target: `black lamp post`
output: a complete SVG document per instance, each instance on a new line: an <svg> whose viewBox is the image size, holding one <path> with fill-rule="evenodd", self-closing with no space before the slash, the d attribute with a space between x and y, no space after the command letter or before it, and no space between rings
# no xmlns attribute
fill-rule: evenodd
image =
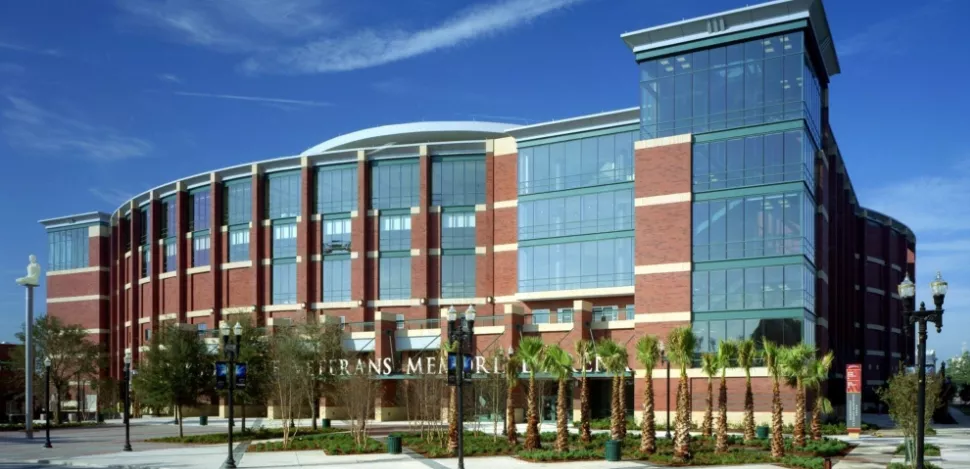
<svg viewBox="0 0 970 469"><path fill-rule="evenodd" d="M919 310L915 310L915 286L907 273L904 279L898 286L898 292L903 305L903 315L907 326L918 323L918 372L917 417L916 464L917 469L924 469L925 407L925 397L926 387L925 378L926 356L927 322L933 322L936 326L938 333L942 330L943 305L948 285L938 271L935 278L930 284L936 309L926 310L925 303L921 302Z"/></svg>
<svg viewBox="0 0 970 469"><path fill-rule="evenodd" d="M133 451L130 442L130 390L131 368L131 356L129 352L124 355L124 415L123 413L125 428L125 443L122 451Z"/></svg>
<svg viewBox="0 0 970 469"><path fill-rule="evenodd" d="M45 424L46 440L44 446L46 448L52 448L50 437L50 381L51 361L50 357L46 357L44 361L45 369L45 387L46 391L45 410L45 414L46 426Z"/></svg>
<svg viewBox="0 0 970 469"><path fill-rule="evenodd" d="M235 361L239 349L242 331L242 326L237 322L232 329L232 334L235 338L234 342L230 340L230 329L227 323L223 322L220 328L223 342L225 355L228 361L228 421L228 458L226 462L225 467L229 469L235 469L236 465L233 454L233 404L233 391L235 387Z"/></svg>
<svg viewBox="0 0 970 469"><path fill-rule="evenodd" d="M670 363L667 357L663 341L660 344L660 352L662 363L665 364L666 370L666 427L665 438L671 439L670 424Z"/></svg>
<svg viewBox="0 0 970 469"><path fill-rule="evenodd" d="M453 305L448 311L449 331L449 340L457 343L456 372L458 434L458 469L464 469L463 452L463 395L462 391L464 378L463 376L465 343L470 343L474 333L474 324L476 313L474 306L470 305L460 319Z"/></svg>

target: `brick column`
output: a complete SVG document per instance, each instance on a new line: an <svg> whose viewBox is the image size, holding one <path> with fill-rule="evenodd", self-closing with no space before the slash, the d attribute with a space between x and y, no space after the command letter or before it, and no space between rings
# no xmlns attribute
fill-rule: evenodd
<svg viewBox="0 0 970 469"><path fill-rule="evenodd" d="M211 294L212 302L212 311L211 318L212 324L217 325L222 318L223 298L222 291L225 273L221 268L222 263L226 262L226 254L223 247L227 244L225 237L228 233L224 234L221 229L224 215L224 187L220 177L214 171L210 176L210 196L209 213L210 223L209 227L210 237L210 270L212 278Z"/></svg>
<svg viewBox="0 0 970 469"><path fill-rule="evenodd" d="M383 367L383 362L386 358L395 359L395 343L396 321L394 313L384 313L378 310L374 315L375 344L373 359ZM397 388L397 382L392 380L383 380L379 382L375 406L375 421L390 421L407 419L404 410L398 406L396 398Z"/></svg>
<svg viewBox="0 0 970 469"><path fill-rule="evenodd" d="M134 332L137 327L137 313L139 306L139 281L141 269L140 234L144 228L140 221L140 208L135 201L130 201L130 240L131 254L129 260L129 269L126 281L126 291L127 299L124 317L124 321L121 325L124 329L126 338L124 348L130 348L132 356L132 363L136 363L138 356L138 348L137 337ZM121 355L124 356L124 349Z"/></svg>
<svg viewBox="0 0 970 469"><path fill-rule="evenodd" d="M301 318L305 320L311 316L312 299L310 296L312 288L320 288L320 283L313 271L311 240L313 223L312 218L313 192L313 180L312 169L309 165L308 157L301 157L300 214L297 220L297 271L296 275L297 287L297 302L306 305L306 317Z"/></svg>
<svg viewBox="0 0 970 469"><path fill-rule="evenodd" d="M267 242L262 221L265 215L265 183L262 172L262 168L257 164L252 164L251 194L252 200L251 207L250 250L249 257L252 261L252 267L250 271L252 278L251 284L254 290L254 315L256 326L265 326L265 317L261 307L268 302L265 292L265 269L263 265L263 247Z"/></svg>
<svg viewBox="0 0 970 469"><path fill-rule="evenodd" d="M162 210L161 203L153 190L150 195L149 207L151 224L149 236L149 246L151 246L151 264L149 272L151 279L149 283L150 291L149 308L150 326L154 334L158 332L159 324L158 318L162 311L161 304L163 281L159 279L159 275L162 271L162 264L164 257L164 247L160 242L161 227L160 223ZM139 335L141 338L141 325L132 327L139 331Z"/></svg>
<svg viewBox="0 0 970 469"><path fill-rule="evenodd" d="M184 271L191 265L192 239L184 235L188 230L189 198L183 182L176 182L175 202L176 206L176 241L177 245L176 266L176 274L177 316L177 324L184 324L188 322L186 317L187 309L188 277Z"/></svg>
<svg viewBox="0 0 970 469"><path fill-rule="evenodd" d="M430 272L428 255L429 247L429 219L431 172L430 156L426 145L421 145L419 152L419 168L418 172L419 180L418 188L419 194L419 200L418 207L411 207L411 277L411 298L425 299L423 305L412 308L411 313L418 319L429 317L429 277L436 276L437 272Z"/></svg>
<svg viewBox="0 0 970 469"><path fill-rule="evenodd" d="M119 218L120 214L116 212L111 216L110 233L110 245L109 294L109 310L110 318L108 327L109 331L109 374L113 379L119 376L119 344L120 330L118 326L120 318L120 306L122 302L123 286L119 287L119 283L123 269L120 259L124 259L124 253L118 254L121 250L121 232L119 226Z"/></svg>
<svg viewBox="0 0 970 469"><path fill-rule="evenodd" d="M505 302L517 292L517 196L518 192L517 181L517 145L513 137L507 137L491 141L491 148L494 155L491 159L493 171L492 181L494 189L493 238L493 247L488 251L493 252L492 277L494 281L493 288L496 303Z"/></svg>
<svg viewBox="0 0 970 469"><path fill-rule="evenodd" d="M494 281L495 255L494 249L495 210L495 172L494 141L489 139L486 143L485 168L485 197L484 204L476 207L476 297L495 297ZM483 316L493 316L497 313L494 301L480 306L479 314Z"/></svg>
<svg viewBox="0 0 970 469"><path fill-rule="evenodd" d="M370 179L364 150L359 150L357 154L357 216L351 218L352 239L351 244L353 251L358 253L357 257L351 259L351 300L357 302L359 306L351 311L348 321L351 317L364 318L364 309L368 300L372 298L370 294L372 288L370 270L368 266L374 263L377 259L370 259L367 254L376 247L371 239L372 227L376 219L370 216Z"/></svg>

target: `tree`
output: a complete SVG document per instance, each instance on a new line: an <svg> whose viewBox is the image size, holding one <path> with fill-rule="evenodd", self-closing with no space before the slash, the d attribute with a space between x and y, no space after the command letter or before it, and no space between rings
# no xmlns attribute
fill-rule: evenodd
<svg viewBox="0 0 970 469"><path fill-rule="evenodd" d="M269 354L269 340L265 333L265 329L254 327L252 320L248 317L243 317L238 322L242 327L237 362L246 363L247 367L246 386L242 388L237 388L234 392L234 399L238 399L238 404L241 408L241 431L246 432L246 403L264 402L271 392L271 384L269 379L272 374L270 369L271 365Z"/></svg>
<svg viewBox="0 0 970 469"><path fill-rule="evenodd" d="M459 404L457 397L457 386L450 386L449 393L449 406L448 410L449 416L448 418L449 422L448 432L449 438L449 450L453 453L457 451L458 445L459 426L457 409ZM443 343L441 351L442 355L440 363L447 363L447 357L449 353L458 353L458 341L448 341ZM456 366L462 366L460 359Z"/></svg>
<svg viewBox="0 0 970 469"><path fill-rule="evenodd" d="M739 341L737 349L737 356L738 366L744 369L746 382L744 401L743 437L745 441L755 439L754 405L751 378L751 371L757 352L756 346L754 340L750 339Z"/></svg>
<svg viewBox="0 0 970 469"><path fill-rule="evenodd" d="M194 329L190 330L174 325L165 326L153 339L150 348L139 362L139 370L133 379L133 390L140 401L152 406L173 408L179 425L179 437L183 437L183 407L197 405L199 396L212 392L214 383L213 374L213 358L206 345Z"/></svg>
<svg viewBox="0 0 970 469"><path fill-rule="evenodd" d="M473 381L476 391L475 395L479 396L478 402L490 416L493 424L492 434L493 440L497 441L500 434L498 425L500 421L504 421L504 415L500 416L505 404L506 382L504 374L500 374L497 369L503 366L507 366L507 358L500 347L492 349L487 358L487 363L494 363L497 367L493 373L486 373Z"/></svg>
<svg viewBox="0 0 970 469"><path fill-rule="evenodd" d="M738 346L736 341L730 340L722 340L718 345L717 363L720 373L720 383L718 399L718 404L719 412L716 431L716 451L720 453L727 452L728 448L727 433L727 395L726 372L736 355Z"/></svg>
<svg viewBox="0 0 970 469"><path fill-rule="evenodd" d="M623 355L624 350L615 342L609 339L604 338L599 341L596 346L596 352L604 366L607 372L613 375L612 381L611 400L611 438L615 440L622 440L622 433L621 420L626 419L623 413L620 395L620 386L622 386L619 375L625 367L625 358Z"/></svg>
<svg viewBox="0 0 970 469"><path fill-rule="evenodd" d="M519 383L519 375L521 367L521 361L518 355L514 354L508 357L505 368L505 379L507 388L506 399L506 415L505 419L507 440L510 446L514 446L518 444L517 430L515 421L514 404L514 391Z"/></svg>
<svg viewBox="0 0 970 469"><path fill-rule="evenodd" d="M306 398L309 405L313 429L317 429L317 414L321 396L329 392L333 394L337 385L341 378L338 374L329 372L329 363L333 360L340 360L348 358L343 347L342 331L338 323L314 322L309 322L300 326L303 339L307 349L307 365L309 384L306 389ZM338 395L331 395L333 399Z"/></svg>
<svg viewBox="0 0 970 469"><path fill-rule="evenodd" d="M50 382L53 396L57 404L54 410L55 423L60 421L61 402L68 391L70 381L76 380L79 373L88 374L94 365L99 364L100 348L87 339L88 333L78 324L66 324L58 318L50 315L35 319L32 341L34 365L34 374L32 378L36 384L33 388L42 402L44 389L45 357L51 359ZM25 375L25 333L23 330L15 335L23 343L11 352L11 360L17 368L21 375Z"/></svg>
<svg viewBox="0 0 970 469"><path fill-rule="evenodd" d="M641 440L640 451L645 454L653 454L656 450L656 433L654 409L654 396L652 372L660 356L657 337L652 335L643 335L636 344L636 353L637 359L646 371L643 401L643 416L641 422Z"/></svg>
<svg viewBox="0 0 970 469"><path fill-rule="evenodd" d="M918 392L919 378L916 372L907 372L902 366L899 371L889 379L888 385L876 391L880 399L888 405L890 417L902 431L907 441L913 441L916 436L918 418L917 414L918 410L917 401L914 397ZM939 375L934 373L927 373L925 382L924 427L928 429L934 410L940 406L939 397L939 392L942 386L942 381Z"/></svg>
<svg viewBox="0 0 970 469"><path fill-rule="evenodd" d="M568 438L567 397L569 384L573 373L573 357L565 350L558 345L551 345L546 348L543 363L544 370L552 375L557 381L558 388L557 395L557 430L556 447L557 451L567 451L569 444Z"/></svg>
<svg viewBox="0 0 970 469"><path fill-rule="evenodd" d="M807 366L808 373L804 381L806 389L815 391L815 403L813 407L811 423L812 440L820 440L822 436L821 421L821 416L823 412L827 414L833 411L831 403L822 393L822 385L827 381L832 364L834 360L833 352L829 352L821 358L812 358Z"/></svg>
<svg viewBox="0 0 970 469"><path fill-rule="evenodd" d="M805 379L811 374L808 365L810 360L815 358L816 349L809 345L802 343L797 345L783 349L780 359L782 371L788 381L789 385L795 388L796 394L796 403L793 434L793 445L797 447L804 447L806 443L805 432L806 398Z"/></svg>
<svg viewBox="0 0 970 469"><path fill-rule="evenodd" d="M587 374L587 369L593 359L594 353L593 342L584 339L579 341L575 344L577 358L579 362L580 376L580 440L586 444L592 441L590 421L590 405L589 386Z"/></svg>
<svg viewBox="0 0 970 469"><path fill-rule="evenodd" d="M711 438L713 431L713 410L714 406L713 399L714 394L713 387L713 381L718 372L719 367L717 357L714 353L704 353L701 357L701 367L702 371L707 377L707 396L705 402L705 411L702 423L702 436Z"/></svg>
<svg viewBox="0 0 970 469"><path fill-rule="evenodd" d="M954 357L948 361L948 374L953 383L961 387L961 388L970 384L970 351L963 351L960 356Z"/></svg>
<svg viewBox="0 0 970 469"><path fill-rule="evenodd" d="M781 348L769 340L763 338L763 350L765 362L768 372L772 380L772 424L770 445L772 457L776 458L780 458L784 456L783 418L783 408L780 395L780 382L782 375L780 361Z"/></svg>
<svg viewBox="0 0 970 469"><path fill-rule="evenodd" d="M963 403L970 401L970 385L963 385L960 390L959 394L960 398Z"/></svg>
<svg viewBox="0 0 970 469"><path fill-rule="evenodd" d="M691 460L690 439L691 418L690 413L690 391L688 382L687 369L692 365L694 351L698 343L690 325L673 329L669 334L667 351L669 360L680 368L680 378L677 394L677 414L675 424L674 447L674 461L685 462Z"/></svg>
<svg viewBox="0 0 970 469"><path fill-rule="evenodd" d="M338 387L343 395L348 397L345 401L348 414L351 424L351 431L357 448L361 449L365 447L367 440L367 424L374 410L379 383L371 377L360 370L349 376L343 377L339 381Z"/></svg>
<svg viewBox="0 0 970 469"><path fill-rule="evenodd" d="M538 403L537 386L534 374L541 368L545 347L541 337L527 337L522 339L516 352L521 362L528 368L529 380L526 439L524 447L526 450L539 449L540 443L538 413Z"/></svg>
<svg viewBox="0 0 970 469"><path fill-rule="evenodd" d="M309 361L308 350L295 326L276 327L272 334L268 336L269 368L269 393L279 410L279 417L283 423L282 427L284 448L288 448L294 435L294 429L284 423L292 420L297 409L304 398L306 389L310 384L306 365Z"/></svg>

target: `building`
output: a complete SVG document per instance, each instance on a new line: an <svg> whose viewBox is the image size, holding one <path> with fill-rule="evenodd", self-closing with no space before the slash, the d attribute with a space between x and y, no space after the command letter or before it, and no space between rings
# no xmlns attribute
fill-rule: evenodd
<svg viewBox="0 0 970 469"><path fill-rule="evenodd" d="M110 213L93 212L41 221L49 235L48 313L81 323L111 351L110 375L121 375L123 353L137 358L161 323L174 322L207 331L244 315L267 327L317 315L345 323L348 347L399 363L440 347L443 307L476 305L479 317L475 347L480 356L515 347L522 336L537 334L570 350L579 339L609 337L630 348L643 333L664 337L673 328L692 323L705 352L727 337L764 337L785 345L804 341L837 355L828 393L837 406L844 400L844 365L862 362L868 403L901 359L909 363L912 339L903 328L894 286L915 266L915 235L902 222L865 208L858 201L829 121L828 82L841 71L821 0L780 0L624 34L639 70L641 106L526 126L476 122L428 122L381 126L335 137L296 155L205 172L152 188ZM770 409L770 384L764 368L753 371L759 422ZM377 410L377 419L403 418L392 392L398 380L387 379ZM644 370L631 358L634 387L628 408L639 409ZM652 370L659 411L665 410L665 371ZM743 379L730 379L730 406L742 410ZM785 409L793 409L792 393L786 393ZM689 373L703 387L699 368Z"/></svg>

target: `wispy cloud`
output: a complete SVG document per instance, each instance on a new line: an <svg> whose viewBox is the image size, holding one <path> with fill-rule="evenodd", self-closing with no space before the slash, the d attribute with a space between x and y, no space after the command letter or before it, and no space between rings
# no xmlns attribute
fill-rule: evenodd
<svg viewBox="0 0 970 469"><path fill-rule="evenodd" d="M299 47L277 49L253 56L242 63L242 70L252 73L287 73L302 74L347 71L377 66L456 46L523 25L542 16L581 2L585 0L504 0L499 2L475 6L460 12L437 25L423 30L411 31L396 29L364 29L343 37L317 39Z"/></svg>
<svg viewBox="0 0 970 469"><path fill-rule="evenodd" d="M61 52L56 49L46 49L14 43L0 41L0 49L6 49L25 53L52 56L60 56Z"/></svg>
<svg viewBox="0 0 970 469"><path fill-rule="evenodd" d="M153 147L150 143L139 138L127 136L112 127L93 124L82 116L69 117L61 113L50 111L25 98L5 95L6 105L2 113L2 133L11 146L26 151L49 155L71 157L79 157L102 162L112 162L149 155Z"/></svg>
<svg viewBox="0 0 970 469"><path fill-rule="evenodd" d="M279 98L235 95L191 92L179 92L177 91L172 93L181 96L234 100L255 102L267 104L292 105L310 107L322 107L331 106L333 103L319 101Z"/></svg>
<svg viewBox="0 0 970 469"><path fill-rule="evenodd" d="M865 26L859 31L845 39L835 41L840 58L845 58L860 54L898 54L904 51L910 46L911 40L910 34L923 34L923 28L913 27L917 24L925 23L945 12L951 0L930 0L918 8L907 10L899 14Z"/></svg>
<svg viewBox="0 0 970 469"><path fill-rule="evenodd" d="M19 75L25 73L26 69L24 66L14 63L5 62L0 64L0 74Z"/></svg>
<svg viewBox="0 0 970 469"><path fill-rule="evenodd" d="M174 74L168 73L160 74L156 77L160 80L177 84L181 84L184 82L181 78Z"/></svg>
<svg viewBox="0 0 970 469"><path fill-rule="evenodd" d="M91 195L113 207L117 207L119 205L132 198L134 194L130 192L111 187L103 188L91 187L87 190Z"/></svg>

